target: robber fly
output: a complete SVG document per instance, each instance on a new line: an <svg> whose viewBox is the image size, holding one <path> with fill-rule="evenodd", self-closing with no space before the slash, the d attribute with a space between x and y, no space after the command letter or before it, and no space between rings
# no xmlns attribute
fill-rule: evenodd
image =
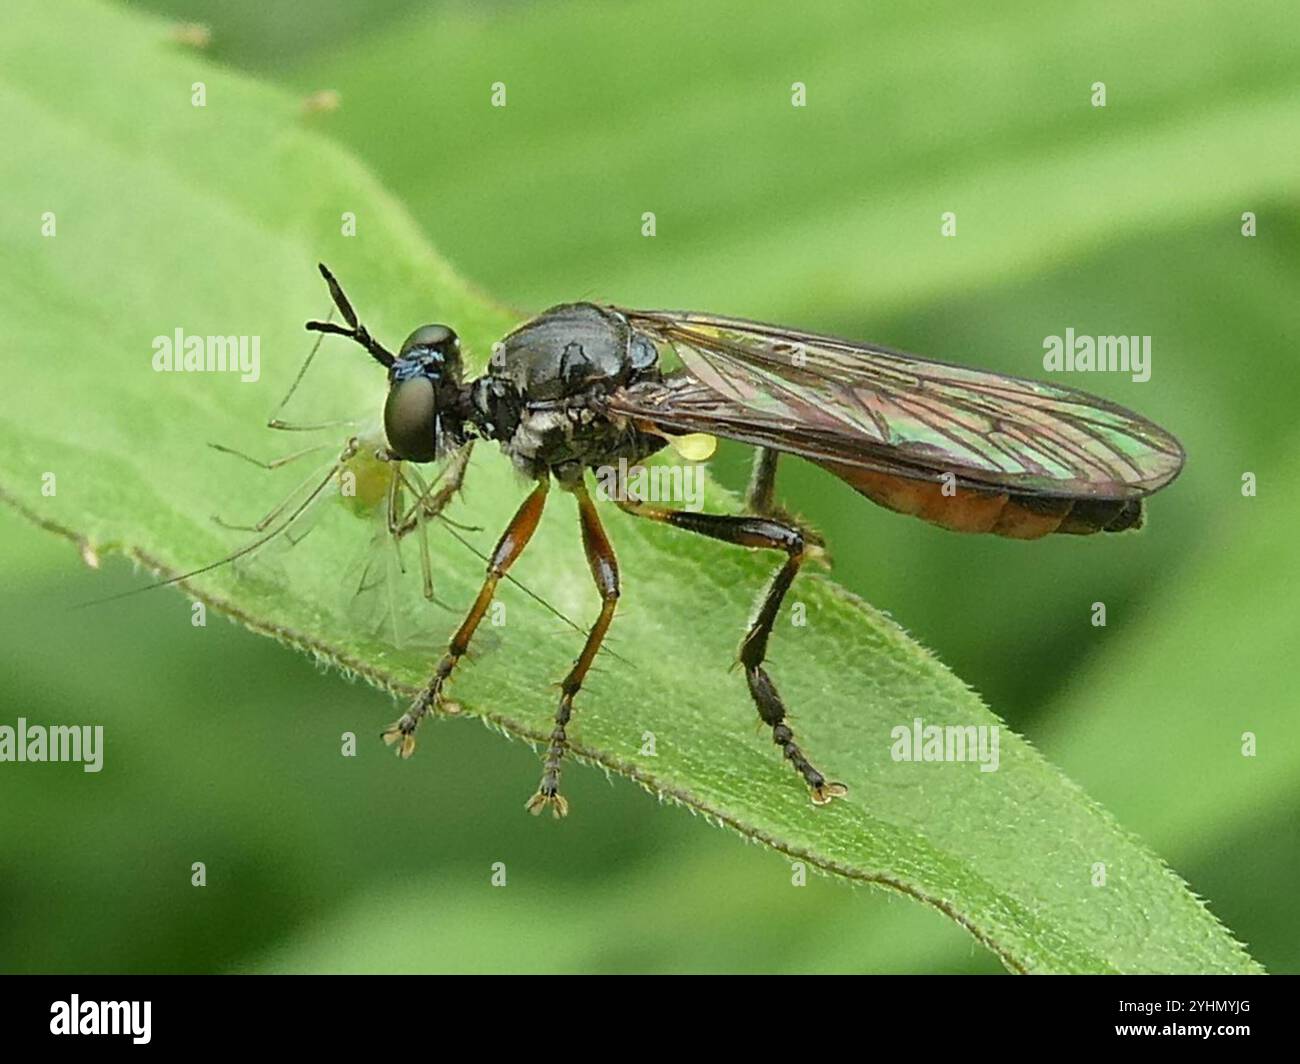
<svg viewBox="0 0 1300 1064"><path fill-rule="evenodd" d="M1077 390L939 362L869 345L739 319L578 303L556 306L520 326L495 347L485 375L464 380L458 335L442 323L418 327L394 355L362 325L333 274L319 266L344 323L309 321L307 330L348 337L363 347L388 372L389 390L383 414L386 460L421 464L453 458L447 492L456 490L466 465L454 459L476 439L493 440L534 485L492 550L482 588L420 694L383 737L409 758L420 721L444 700L444 689L468 648L501 580L524 550L538 525L552 480L576 497L585 554L603 605L561 689L538 792L526 804L531 813L568 811L558 786L573 704L613 619L621 588L616 558L585 484L586 470L648 458L674 438L703 432L758 446L746 515L710 514L659 507L616 490L617 505L634 515L739 546L777 550L786 555L740 645L739 658L758 715L819 806L847 793L815 767L794 740L782 698L763 664L780 605L816 540L773 504L778 454L792 453L824 467L876 503L953 530L1033 540L1051 533L1090 534L1139 528L1146 497L1175 479L1185 456L1175 437L1132 411Z"/></svg>

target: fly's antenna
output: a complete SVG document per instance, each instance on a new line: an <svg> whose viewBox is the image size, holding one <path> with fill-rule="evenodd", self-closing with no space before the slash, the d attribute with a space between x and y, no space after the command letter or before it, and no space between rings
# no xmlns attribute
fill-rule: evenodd
<svg viewBox="0 0 1300 1064"><path fill-rule="evenodd" d="M323 263L319 263L318 268L328 287L333 301L350 328L346 328L330 321L308 321L304 327L310 331L344 336L363 346L375 360L387 368L392 366L396 360L394 355L370 335L365 326L360 323L351 304L333 274Z"/></svg>

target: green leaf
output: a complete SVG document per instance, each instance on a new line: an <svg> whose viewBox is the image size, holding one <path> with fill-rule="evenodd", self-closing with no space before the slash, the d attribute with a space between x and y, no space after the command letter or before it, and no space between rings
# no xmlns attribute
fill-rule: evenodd
<svg viewBox="0 0 1300 1064"><path fill-rule="evenodd" d="M306 352L301 321L326 309L314 262L330 261L371 330L391 344L429 318L452 321L480 360L515 318L467 288L426 245L413 222L357 162L314 132L298 101L195 59L169 43L164 25L80 1L53 9L17 4L0 47L0 122L18 135L0 161L8 208L1 221L0 306L11 339L11 393L0 414L0 492L27 515L100 551L120 550L167 574L219 559L242 541L209 518L253 519L285 494L301 474L289 469L269 474L205 447L210 440L269 458L302 445L260 428ZM612 649L576 705L574 753L810 865L846 879L893 888L949 914L1017 972L1254 971L1258 968L1173 873L1020 739L1003 731L999 771L984 773L971 764L909 764L891 760L891 729L912 723L998 725L976 696L890 621L816 573L802 576L792 597L806 608L807 626L780 624L772 646L773 674L794 711L794 728L812 758L851 788L849 799L818 811L756 724L741 678L728 671L745 618L776 560L693 539L610 512L606 525L620 557L625 590ZM403 693L423 684L433 653L366 634L349 613L345 574L375 526L335 505L300 545L193 581L193 593L249 625ZM578 637L512 587L502 589L507 621L453 686L466 711L512 735L537 742L549 732L556 680L577 648ZM582 623L596 614L570 500L558 496L515 573L536 592ZM299 398L300 420L378 411L383 375L343 341L326 345ZM188 334L260 336L261 377L153 372L153 338L181 328ZM524 492L503 458L480 447L455 519L482 529L471 538L486 550ZM476 591L482 564L437 531L433 560L438 596L462 610ZM422 604L414 578L402 592L435 642L452 629L456 614ZM428 773L437 794L437 731L426 723L418 755L393 773ZM711 486L709 507L735 509L734 498ZM343 213L357 216L357 237L340 235ZM58 235L41 235L43 213L54 212ZM657 756L640 754L646 731L655 734ZM207 105L192 106L195 82L203 82ZM519 780L520 813L535 780ZM562 830L582 830L580 806ZM473 793L440 797L473 803Z"/></svg>

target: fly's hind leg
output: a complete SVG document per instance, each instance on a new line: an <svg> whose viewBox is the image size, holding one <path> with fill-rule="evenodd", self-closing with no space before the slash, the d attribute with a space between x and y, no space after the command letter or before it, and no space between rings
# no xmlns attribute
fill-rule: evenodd
<svg viewBox="0 0 1300 1064"><path fill-rule="evenodd" d="M541 480L520 507L502 535L489 559L486 577L478 595L425 688L402 716L384 732L383 739L390 745L397 744L399 754L404 758L410 757L415 748L415 732L421 720L442 698L443 687L468 648L471 640L491 602L497 586L510 567L523 551L536 529L544 506L549 484L549 480Z"/></svg>
<svg viewBox="0 0 1300 1064"><path fill-rule="evenodd" d="M293 432L307 432L343 426L354 426L358 424L358 419L334 419L312 424L298 424L285 421L280 417L307 373L317 354L323 339L323 333L319 333L304 361L286 393L267 419L266 426L270 429ZM327 322L332 322L334 311L332 307L327 317Z"/></svg>
<svg viewBox="0 0 1300 1064"><path fill-rule="evenodd" d="M770 448L761 447L756 450L750 478L746 493L746 510L751 513L765 516L775 513L775 481L779 452Z"/></svg>
<svg viewBox="0 0 1300 1064"><path fill-rule="evenodd" d="M775 575L741 644L739 656L751 695L761 720L771 728L774 742L807 783L813 804L824 805L848 792L843 784L829 781L808 759L794 740L793 732L786 722L787 711L776 687L764 667L768 643L783 600L807 556L808 546L804 533L792 523L770 517L720 515L665 509L632 500L619 502L620 507L633 514L732 544L785 551L787 559Z"/></svg>
<svg viewBox="0 0 1300 1064"><path fill-rule="evenodd" d="M561 685L561 695L544 762L544 770L537 792L525 805L535 816L550 804L555 818L566 816L568 803L559 792L560 765L568 746L567 728L572 714L573 700L581 688L613 619L620 592L619 575L616 557L602 526L596 509L584 485L580 482L570 488L577 500L584 548L592 576L601 597L600 613L589 631L583 648Z"/></svg>

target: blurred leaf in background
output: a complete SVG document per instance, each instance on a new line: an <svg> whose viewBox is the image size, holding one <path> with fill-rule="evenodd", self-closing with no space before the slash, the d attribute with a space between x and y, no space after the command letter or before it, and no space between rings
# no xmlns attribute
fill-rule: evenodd
<svg viewBox="0 0 1300 1064"><path fill-rule="evenodd" d="M1285 901L1297 870L1300 746L1285 670L1297 630L1289 472L1297 382L1289 345L1298 334L1299 20L1292 4L1005 5L993 13L953 3L874 9L810 3L753 17L749 4L361 5L329 2L303 10L253 3L147 5L213 26L212 56L298 90L338 89L342 109L310 119L373 166L465 276L528 312L575 297L694 307L798 324L1023 375L1041 376L1042 337L1062 332L1151 334L1155 361L1150 383L1098 376L1081 383L1170 425L1192 456L1185 477L1151 506L1150 528L1139 536L1028 545L956 536L875 510L829 477L785 467L785 497L831 539L838 578L896 617L1184 875L1270 970L1300 970L1300 933ZM372 699L377 721L390 714L382 696L341 688L273 645L229 630L220 659L156 620L184 603L139 602L107 632L88 616L68 633L85 676L64 669L68 647L24 643L32 602L84 599L86 584L66 572L71 553L5 517L6 680L16 705L36 708L95 698L116 726L157 742L152 768L87 822L72 776L49 777L46 826L80 842L58 852L13 828L0 893L31 919L6 930L0 951L16 968L334 968L364 956L422 967L596 970L997 970L994 961L933 913L814 880L793 904L786 864L656 809L625 785L599 789L589 772L572 774L590 812L579 832L537 832L518 812L514 781L530 774L531 755L464 726L440 728L438 742L475 796L472 808L427 808L427 791L376 757L358 761L359 784L343 787L326 768L338 754L295 750L291 721L329 699ZM261 889L211 890L187 913L137 892L127 869L197 851L220 854ZM206 785L171 758L175 705L193 721L250 722L220 789ZM495 906L459 881L486 870L503 844L545 889L533 911ZM391 848L369 818L385 805L402 809L418 847ZM403 913L438 908L437 943L402 936ZM137 686L160 655L175 661L147 696ZM717 469L738 485L742 458L729 450ZM487 109L491 84L505 82L510 106ZM1260 474L1260 497L1242 498L1240 475ZM1241 758L1242 732L1260 735L1260 756ZM958 237L940 237L941 212L957 214ZM1256 212L1260 235L1242 238L1241 212ZM162 804L153 839L132 831ZM808 107L788 106L793 82L807 84ZM1093 602L1107 603L1108 627L1090 625ZM1107 83L1107 107L1089 104L1096 81ZM657 236L641 236L643 212L655 212Z"/></svg>

